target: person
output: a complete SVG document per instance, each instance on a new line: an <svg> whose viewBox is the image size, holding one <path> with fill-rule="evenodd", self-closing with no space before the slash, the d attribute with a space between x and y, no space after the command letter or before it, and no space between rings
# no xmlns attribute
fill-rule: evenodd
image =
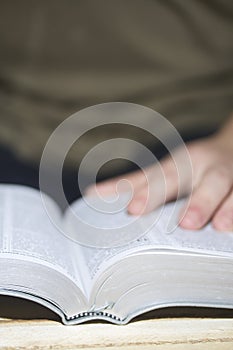
<svg viewBox="0 0 233 350"><path fill-rule="evenodd" d="M233 6L231 0L219 0L203 2L197 0L183 1L105 0L55 1L8 0L0 3L0 116L1 120L0 137L0 159L1 165L0 182L10 182L39 187L39 162L47 140L56 127L71 114L91 105L112 101L122 101L135 103L152 108L167 118L177 129L187 143L193 164L195 186L190 208L180 225L189 228L200 228L210 219L218 229L232 228L232 143L231 139L232 121L226 121L233 109L233 73L232 64L233 42ZM110 138L122 137L132 138L150 149L160 159L165 153L149 134L135 128L113 125L109 116L110 125L96 128L83 136L67 158L64 182L67 197L70 202L79 195L76 182L76 169L87 152L100 142ZM135 185L135 195L128 208L130 213L135 214L140 210L144 197L143 177L141 171L128 175ZM122 162L113 162L103 167L99 180L113 177L133 169L132 165ZM147 169L151 196L145 211L153 210L159 203L156 182L156 165ZM162 163L169 186L167 200L175 198L177 188L170 159L166 157ZM98 189L105 192L112 191L116 180L97 185ZM128 159L132 159L135 149L128 149ZM85 175L87 179L92 172L91 167Z"/></svg>

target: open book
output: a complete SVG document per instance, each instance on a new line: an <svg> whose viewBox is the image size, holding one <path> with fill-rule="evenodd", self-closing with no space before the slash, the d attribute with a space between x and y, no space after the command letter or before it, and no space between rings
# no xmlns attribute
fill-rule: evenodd
<svg viewBox="0 0 233 350"><path fill-rule="evenodd" d="M118 246L106 248L85 246L76 242L60 232L50 219L43 205L39 191L22 186L12 185L0 185L0 294L21 297L40 303L60 315L64 324L73 324L95 319L103 319L114 323L125 324L137 315L153 309L170 306L201 306L227 308L233 308L233 233L222 233L214 231L210 224L200 231L186 231L178 227L168 235L165 230L169 216L176 220L177 210L173 212L173 204L166 205L159 219L147 232L134 240ZM97 225L107 227L120 222L126 224L132 219L124 210L111 214L105 214L90 210L84 200L80 199L72 204L72 210ZM75 234L80 228L73 223L69 212L62 214L57 204L50 199L50 208L61 223ZM140 226L146 225L156 212L141 218Z"/></svg>

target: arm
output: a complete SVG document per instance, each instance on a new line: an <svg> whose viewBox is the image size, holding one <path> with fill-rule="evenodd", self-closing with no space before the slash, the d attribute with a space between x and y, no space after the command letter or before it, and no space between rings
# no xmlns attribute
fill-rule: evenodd
<svg viewBox="0 0 233 350"><path fill-rule="evenodd" d="M182 169L182 150L175 151L178 155L177 159L180 161L180 167L182 171L181 186L183 194L190 194L188 188L193 180L193 190L191 194L191 199L187 210L180 223L183 228L190 229L199 229L204 226L207 222L212 221L213 226L220 231L233 230L233 114L225 125L213 136L200 140L188 143L187 148L189 152L193 169L193 178ZM87 194L91 194L95 187L101 195L109 195L115 192L117 182L122 179L127 179L131 184L134 190L133 198L128 206L128 213L135 215L150 212L163 203L164 197L162 191L161 173L158 164L147 168L144 172L140 170L127 175L106 181L88 189ZM163 170L166 182L166 196L165 201L169 201L175 199L178 193L178 177L176 168L171 157L167 156L161 161L160 165Z"/></svg>

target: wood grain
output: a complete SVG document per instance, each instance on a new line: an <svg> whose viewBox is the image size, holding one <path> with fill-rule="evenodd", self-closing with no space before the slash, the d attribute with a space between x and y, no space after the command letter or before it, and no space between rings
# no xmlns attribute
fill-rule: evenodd
<svg viewBox="0 0 233 350"><path fill-rule="evenodd" d="M49 310L35 303L22 299L1 296L0 299L0 350L41 350L71 350L76 349L101 350L105 349L112 350L131 350L135 349L148 350L187 350L191 349L196 350L233 350L233 310L199 308L171 308L152 311L133 320L128 325L122 326L118 326L107 323L99 322L95 322L72 326L66 326L62 325L59 318Z"/></svg>
<svg viewBox="0 0 233 350"><path fill-rule="evenodd" d="M22 320L0 319L0 350L7 350L20 349L34 350L43 349L50 350L64 349L68 350L73 349L96 349L100 350L105 349L123 350L142 349L148 350L155 349L173 349L171 350L191 349L206 350L233 349L233 318L222 319L206 318L166 318L162 319L143 320L131 323L125 326L116 326L111 324L99 323L91 323L74 326L65 326L56 321L42 320Z"/></svg>

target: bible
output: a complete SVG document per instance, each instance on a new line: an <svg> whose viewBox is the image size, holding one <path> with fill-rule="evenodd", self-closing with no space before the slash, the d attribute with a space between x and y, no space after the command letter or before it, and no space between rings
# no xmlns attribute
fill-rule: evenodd
<svg viewBox="0 0 233 350"><path fill-rule="evenodd" d="M70 207L80 218L79 222L89 222L85 227L88 232L88 227L96 228L96 242L101 242L101 232L109 233L115 226L119 229L115 232L121 232L118 244L105 246L101 244L86 244L77 237L88 237L88 233L81 232L85 226L77 224L70 210L62 212L52 198L48 198L50 212L64 230L63 234L52 221L45 208L39 191L25 186L0 184L0 294L28 299L47 307L59 315L64 324L75 324L96 319L109 321L116 324L125 324L138 315L151 310L173 306L191 306L233 309L233 232L216 232L210 224L198 231L185 230L176 225L178 214L184 202L180 199L175 207L173 203L166 204L159 214L157 210L147 215L136 218L128 215L125 208L106 213L88 205L84 198L76 200ZM168 230L169 224L174 230ZM127 239L127 233L132 239ZM98 204L99 199L93 200Z"/></svg>

